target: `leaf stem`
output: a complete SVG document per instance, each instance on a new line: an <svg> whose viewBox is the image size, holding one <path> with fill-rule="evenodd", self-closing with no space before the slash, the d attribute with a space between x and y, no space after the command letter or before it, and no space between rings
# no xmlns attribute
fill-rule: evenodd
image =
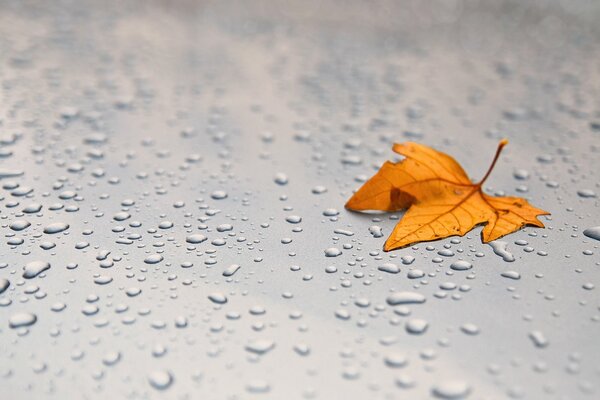
<svg viewBox="0 0 600 400"><path fill-rule="evenodd" d="M508 144L508 140L506 139L502 139L499 143L493 160L491 164L483 178L475 185L478 186L482 186L483 184L487 179L491 173L498 159L503 148Z"/></svg>

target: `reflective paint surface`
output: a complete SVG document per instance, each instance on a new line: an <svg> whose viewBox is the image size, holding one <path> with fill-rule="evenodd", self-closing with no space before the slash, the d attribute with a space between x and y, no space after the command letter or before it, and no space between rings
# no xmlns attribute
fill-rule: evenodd
<svg viewBox="0 0 600 400"><path fill-rule="evenodd" d="M4 399L430 399L598 399L600 240L600 102L600 4L592 1L454 1L312 2L166 2L0 2L0 380ZM488 194L521 196L553 214L542 219L547 229L527 228L485 246L480 242L480 227L466 235L383 253L383 243L403 213L362 214L345 211L343 204L384 161L393 159L392 143L414 140L453 155L476 180L484 173L499 138L511 140L484 188Z"/></svg>

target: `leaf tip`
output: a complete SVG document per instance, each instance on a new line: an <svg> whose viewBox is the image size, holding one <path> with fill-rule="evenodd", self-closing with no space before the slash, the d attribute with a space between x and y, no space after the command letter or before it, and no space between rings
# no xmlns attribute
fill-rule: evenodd
<svg viewBox="0 0 600 400"><path fill-rule="evenodd" d="M358 206L358 200L357 200L355 195L354 195L345 203L344 207L345 209L355 211L359 209Z"/></svg>

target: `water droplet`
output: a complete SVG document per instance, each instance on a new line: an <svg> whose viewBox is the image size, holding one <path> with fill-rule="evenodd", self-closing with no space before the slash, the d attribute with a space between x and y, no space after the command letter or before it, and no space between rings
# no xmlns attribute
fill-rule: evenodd
<svg viewBox="0 0 600 400"><path fill-rule="evenodd" d="M415 386L416 384L415 380L409 375L405 374L400 374L402 375L397 376L395 380L395 384L400 388L405 389L409 389Z"/></svg>
<svg viewBox="0 0 600 400"><path fill-rule="evenodd" d="M274 182L277 184L281 185L285 185L288 184L288 178L286 174L282 173L277 173L274 178Z"/></svg>
<svg viewBox="0 0 600 400"><path fill-rule="evenodd" d="M226 232L231 231L233 230L233 226L230 224L221 224L217 226L217 231L220 232Z"/></svg>
<svg viewBox="0 0 600 400"><path fill-rule="evenodd" d="M351 366L347 366L349 367L345 367L342 371L342 376L344 379L351 380L355 380L359 378L360 376L360 372L358 368Z"/></svg>
<svg viewBox="0 0 600 400"><path fill-rule="evenodd" d="M310 348L307 344L303 343L299 343L295 345L294 345L293 349L297 354L302 356L306 356L310 354Z"/></svg>
<svg viewBox="0 0 600 400"><path fill-rule="evenodd" d="M24 207L22 211L29 214L37 213L42 210L42 205L37 203L32 203L25 207Z"/></svg>
<svg viewBox="0 0 600 400"><path fill-rule="evenodd" d="M54 234L62 232L68 229L69 228L69 224L64 223L60 222L56 222L48 225L44 228L43 232L46 234Z"/></svg>
<svg viewBox="0 0 600 400"><path fill-rule="evenodd" d="M406 255L401 257L402 262L404 265L408 265L412 264L415 260L415 257L408 255Z"/></svg>
<svg viewBox="0 0 600 400"><path fill-rule="evenodd" d="M432 394L436 397L441 399L450 400L454 400L463 399L467 397L471 392L471 387L465 382L457 380L451 380L449 381L444 381L436 385L432 389Z"/></svg>
<svg viewBox="0 0 600 400"><path fill-rule="evenodd" d="M425 332L428 328L429 324L426 320L422 319L413 318L408 320L405 327L407 332L411 334L415 334L419 335L425 333Z"/></svg>
<svg viewBox="0 0 600 400"><path fill-rule="evenodd" d="M251 380L246 386L246 390L250 393L268 393L270 390L270 386L266 381L260 380Z"/></svg>
<svg viewBox="0 0 600 400"><path fill-rule="evenodd" d="M216 190L218 191L214 191L211 195L211 199L212 198L216 200L221 200L227 198L228 196L227 192L226 192L222 190Z"/></svg>
<svg viewBox="0 0 600 400"><path fill-rule="evenodd" d="M451 270L452 269L458 271L463 271L468 270L472 268L472 264L466 261L462 260L459 260L454 262L450 265Z"/></svg>
<svg viewBox="0 0 600 400"><path fill-rule="evenodd" d="M384 359L385 364L389 367L394 368L399 368L404 367L408 364L408 360L404 354L400 353L391 353L387 355L386 355Z"/></svg>
<svg viewBox="0 0 600 400"><path fill-rule="evenodd" d="M336 228L334 231L334 233L339 234L346 236L353 236L354 234L353 232L349 230Z"/></svg>
<svg viewBox="0 0 600 400"><path fill-rule="evenodd" d="M378 270L389 273L394 274L396 274L400 272L400 268L395 264L391 263L387 263L380 265L378 268Z"/></svg>
<svg viewBox="0 0 600 400"><path fill-rule="evenodd" d="M51 267L50 263L43 261L33 261L25 264L24 270L23 277L27 279L31 279L37 276Z"/></svg>
<svg viewBox="0 0 600 400"><path fill-rule="evenodd" d="M193 234L186 237L186 242L192 244L198 244L203 242L207 240L207 237L201 234Z"/></svg>
<svg viewBox="0 0 600 400"><path fill-rule="evenodd" d="M583 233L586 236L593 239L598 240L600 241L600 226L595 226L597 227L592 227L584 230Z"/></svg>
<svg viewBox="0 0 600 400"><path fill-rule="evenodd" d="M10 228L11 229L15 231L21 231L31 226L31 223L25 220L16 220L12 222L11 222L9 226Z"/></svg>
<svg viewBox="0 0 600 400"><path fill-rule="evenodd" d="M228 299L227 298L223 293L219 292L214 292L208 296L208 299L214 303L219 304L223 304L227 303Z"/></svg>
<svg viewBox="0 0 600 400"><path fill-rule="evenodd" d="M465 324L461 326L461 331L469 335L478 335L480 332L480 328L475 325L471 323L465 323Z"/></svg>
<svg viewBox="0 0 600 400"><path fill-rule="evenodd" d="M582 190L578 190L577 193L580 197L585 198L594 198L597 196L595 192L593 190L589 189L580 189Z"/></svg>
<svg viewBox="0 0 600 400"><path fill-rule="evenodd" d="M188 321L186 317L182 316L179 316L175 318L175 326L178 328L184 328L188 326Z"/></svg>
<svg viewBox="0 0 600 400"><path fill-rule="evenodd" d="M1 294L8 289L10 285L10 281L9 280L4 278L0 278L0 294Z"/></svg>
<svg viewBox="0 0 600 400"><path fill-rule="evenodd" d="M148 256L144 259L144 263L149 264L156 264L162 261L163 261L163 256L160 254L153 254Z"/></svg>
<svg viewBox="0 0 600 400"><path fill-rule="evenodd" d="M408 270L407 277L410 279L419 279L425 276L425 272L419 269L414 269L409 271Z"/></svg>
<svg viewBox="0 0 600 400"><path fill-rule="evenodd" d="M489 244L492 248L495 254L501 257L504 261L509 262L513 262L516 260L515 259L512 253L510 253L507 249L508 243L504 241L502 241L497 240L489 243Z"/></svg>
<svg viewBox="0 0 600 400"><path fill-rule="evenodd" d="M326 192L327 192L327 188L324 186L319 185L314 187L313 186L312 193L315 194L322 194Z"/></svg>
<svg viewBox="0 0 600 400"><path fill-rule="evenodd" d="M521 180L525 180L529 179L530 174L529 173L527 170L523 169L518 169L513 172L513 176L517 179Z"/></svg>
<svg viewBox="0 0 600 400"><path fill-rule="evenodd" d="M248 343L245 347L246 350L253 353L262 355L272 350L275 346L275 342L271 340L260 339L258 340L254 340Z"/></svg>
<svg viewBox="0 0 600 400"><path fill-rule="evenodd" d="M103 275L97 276L99 277L94 278L94 283L101 285L105 285L111 282L112 282L113 278L109 276Z"/></svg>
<svg viewBox="0 0 600 400"><path fill-rule="evenodd" d="M516 271L509 270L509 271L502 272L500 275L503 277L515 280L519 280L521 277L521 275Z"/></svg>
<svg viewBox="0 0 600 400"><path fill-rule="evenodd" d="M121 353L117 351L106 353L102 360L103 364L107 366L112 366L118 363L121 359Z"/></svg>
<svg viewBox="0 0 600 400"><path fill-rule="evenodd" d="M25 173L21 170L17 170L2 168L0 168L0 179L10 178L22 176Z"/></svg>
<svg viewBox="0 0 600 400"><path fill-rule="evenodd" d="M113 219L116 221L123 221L128 219L132 216L129 213L122 211L115 214L114 213Z"/></svg>
<svg viewBox="0 0 600 400"><path fill-rule="evenodd" d="M131 287L127 289L126 290L125 292L128 297L134 297L138 296L141 292L141 289L136 287Z"/></svg>
<svg viewBox="0 0 600 400"><path fill-rule="evenodd" d="M301 222L302 220L303 219L299 216L295 215L289 215L291 216L287 216L285 219L288 223L297 224Z"/></svg>
<svg viewBox="0 0 600 400"><path fill-rule="evenodd" d="M415 292L395 292L388 296L386 300L389 305L414 304L420 304L425 302L426 300L425 296L419 293Z"/></svg>
<svg viewBox="0 0 600 400"><path fill-rule="evenodd" d="M540 348L544 348L548 346L548 341L545 336L541 331L532 331L529 333L529 337L536 347Z"/></svg>
<svg viewBox="0 0 600 400"><path fill-rule="evenodd" d="M351 317L350 313L345 309L339 309L335 311L335 316L340 319L343 320L349 320Z"/></svg>
<svg viewBox="0 0 600 400"><path fill-rule="evenodd" d="M240 265L234 264L232 264L224 270L222 274L227 277L234 275L240 268Z"/></svg>
<svg viewBox="0 0 600 400"><path fill-rule="evenodd" d="M148 381L152 387L158 390L165 390L169 388L172 384L174 380L172 375L169 371L163 370L158 371L154 371L148 375Z"/></svg>
<svg viewBox="0 0 600 400"><path fill-rule="evenodd" d="M10 328L17 328L29 326L34 324L37 320L37 315L30 313L23 312L15 314L9 317L9 324Z"/></svg>
<svg viewBox="0 0 600 400"><path fill-rule="evenodd" d="M173 227L174 225L174 223L170 221L161 221L158 226L160 230L161 229L169 229Z"/></svg>
<svg viewBox="0 0 600 400"><path fill-rule="evenodd" d="M372 225L374 226L369 227L369 231L374 238L379 238L384 236L382 229L380 226Z"/></svg>
<svg viewBox="0 0 600 400"><path fill-rule="evenodd" d="M340 249L333 247L332 247L325 250L325 256L328 257L336 257L342 254L342 252Z"/></svg>

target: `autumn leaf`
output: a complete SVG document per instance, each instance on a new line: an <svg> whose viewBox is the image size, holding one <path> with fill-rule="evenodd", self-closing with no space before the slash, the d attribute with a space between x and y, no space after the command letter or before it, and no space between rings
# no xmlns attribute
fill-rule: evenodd
<svg viewBox="0 0 600 400"><path fill-rule="evenodd" d="M404 247L419 242L430 241L457 235L463 236L477 225L486 224L481 234L482 241L486 243L518 230L527 225L545 227L536 217L550 213L532 206L524 199L516 197L493 197L484 193L482 187L495 165L503 148L509 142L503 139L499 144L491 165L482 179L476 183L472 182L458 162L448 155L421 144L410 142L394 145L393 150L406 158L396 163L388 162L350 198L344 207L357 211L369 210L394 211L409 208L384 244L384 250L388 251Z"/></svg>

